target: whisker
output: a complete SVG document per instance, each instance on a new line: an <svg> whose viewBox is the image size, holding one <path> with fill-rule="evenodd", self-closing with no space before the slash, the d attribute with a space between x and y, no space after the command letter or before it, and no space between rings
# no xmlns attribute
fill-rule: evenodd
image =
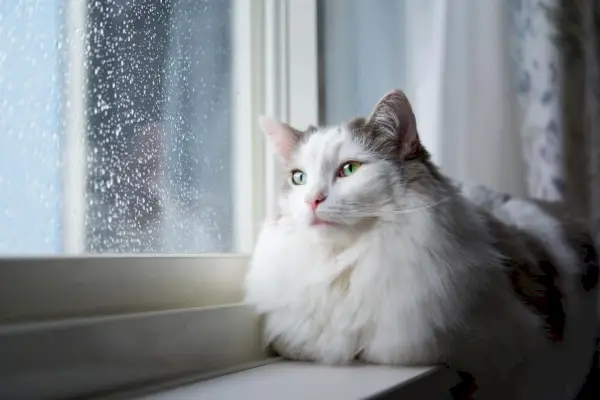
<svg viewBox="0 0 600 400"><path fill-rule="evenodd" d="M357 203L355 207L352 203L347 203L342 206L328 206L324 214L344 214L344 217L353 218L364 217L385 216L411 213L420 211L434 207L448 200L451 197L447 197L438 201L417 207L409 208L399 208L383 210L381 208L371 207L366 207ZM345 214L349 213L349 215Z"/></svg>

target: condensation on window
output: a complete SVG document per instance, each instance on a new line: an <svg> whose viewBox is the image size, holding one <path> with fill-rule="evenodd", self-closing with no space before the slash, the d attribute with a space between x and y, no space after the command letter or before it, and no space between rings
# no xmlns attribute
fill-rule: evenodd
<svg viewBox="0 0 600 400"><path fill-rule="evenodd" d="M68 236L79 235L82 245L78 252L105 253L191 253L232 251L233 234L232 220L231 5L230 0L89 0L84 8L84 30L69 30L70 7L83 0L1 0L0 5L0 254L34 254L70 252ZM85 78L79 90L85 105L81 132L68 131L66 121L78 101L69 90L71 62L80 62ZM68 135L79 134L85 153L80 159L67 156ZM79 191L72 190L69 171L81 169L85 182ZM74 58L72 40L82 40L82 54ZM73 197L81 196L82 210L68 208L77 202ZM68 223L80 219L82 225Z"/></svg>

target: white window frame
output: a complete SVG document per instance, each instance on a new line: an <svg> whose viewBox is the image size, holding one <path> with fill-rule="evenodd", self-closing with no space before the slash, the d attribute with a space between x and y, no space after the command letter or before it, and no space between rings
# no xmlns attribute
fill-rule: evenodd
<svg viewBox="0 0 600 400"><path fill-rule="evenodd" d="M86 113L87 101L86 94L82 89L86 84L86 69L85 64L87 1L75 1L71 0L63 4L64 9L65 23L63 33L67 47L66 53L65 74L70 77L66 81L63 91L64 102L63 107L64 133L64 150L62 164L69 167L62 169L63 197L62 215L63 235L62 239L64 252L68 254L82 254L85 249L85 218L86 206L85 202L86 184L86 149L87 145L86 136Z"/></svg>
<svg viewBox="0 0 600 400"><path fill-rule="evenodd" d="M193 374L212 373L217 370L269 361L261 344L259 320L242 303L242 283L254 241L267 210L273 203L278 184L277 166L257 123L259 114L269 114L300 128L318 122L317 0L234 0L233 22L234 32L234 167L245 172L236 174L234 197L237 254L205 254L194 256L164 255L144 256L76 255L84 249L83 234L85 173L68 168L64 178L69 206L64 218L68 234L65 238L67 256L0 259L0 397L67 397L110 392L119 388ZM82 165L85 159L84 120L85 100L80 91L85 78L81 60L85 43L79 40L87 11L80 0L70 0L67 6L71 84L65 90L71 104L66 120L66 165ZM252 180L247 179L250 165Z"/></svg>

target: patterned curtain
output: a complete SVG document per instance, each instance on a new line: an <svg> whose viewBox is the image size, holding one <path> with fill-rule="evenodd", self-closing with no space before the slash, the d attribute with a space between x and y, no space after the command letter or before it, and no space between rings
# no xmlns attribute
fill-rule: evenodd
<svg viewBox="0 0 600 400"><path fill-rule="evenodd" d="M513 48L521 113L521 133L524 145L523 149L528 168L528 187L531 196L551 200L564 199L578 216L589 220L597 243L600 243L600 2L596 0L513 0L511 4L511 20L515 34Z"/></svg>
<svg viewBox="0 0 600 400"><path fill-rule="evenodd" d="M514 26L511 30L514 34L512 48L519 104L520 129L523 142L523 153L528 171L527 181L530 196L556 201L564 196L565 184L563 165L563 131L561 109L560 51L553 41L553 27L548 17L547 8L556 4L559 0L516 0L511 3L511 21Z"/></svg>

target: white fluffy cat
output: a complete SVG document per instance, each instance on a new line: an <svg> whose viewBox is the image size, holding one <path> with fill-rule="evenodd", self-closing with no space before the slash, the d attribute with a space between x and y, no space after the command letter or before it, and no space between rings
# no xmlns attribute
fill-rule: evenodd
<svg viewBox="0 0 600 400"><path fill-rule="evenodd" d="M570 311L560 295L579 304L587 293L579 286L582 268L574 250L568 247L551 259L562 266L552 269L567 283L555 286L553 280L536 279L549 271L535 264L541 253L530 249L540 241L520 230L510 219L503 223L473 197L469 200L435 168L419 140L414 115L404 93L392 90L376 106L369 119L357 119L345 125L300 131L273 119L262 119L263 129L279 155L286 174L276 214L264 223L246 280L246 301L265 317L265 341L279 353L289 358L332 364L348 363L355 359L373 363L407 365L445 363L472 376L478 388L476 398L519 398L522 387L534 387L535 376L526 384L515 379L527 375L528 367L568 339L571 329L569 314L565 320L563 310ZM577 388L570 388L555 399L573 398ZM592 350L591 333L582 348ZM570 385L579 386L583 378L580 373ZM560 311L547 306L558 302Z"/></svg>

